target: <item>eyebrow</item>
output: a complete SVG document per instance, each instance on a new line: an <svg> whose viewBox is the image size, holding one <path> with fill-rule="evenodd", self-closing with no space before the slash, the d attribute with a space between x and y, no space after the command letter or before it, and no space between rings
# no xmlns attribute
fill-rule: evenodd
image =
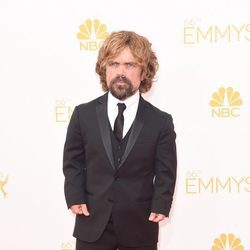
<svg viewBox="0 0 250 250"><path fill-rule="evenodd" d="M122 64L129 64L129 63L133 64L137 64L137 62L135 61L126 61L128 62L123 62ZM115 60L112 60L108 62L109 64L112 63L116 63L121 64L120 62L119 62Z"/></svg>

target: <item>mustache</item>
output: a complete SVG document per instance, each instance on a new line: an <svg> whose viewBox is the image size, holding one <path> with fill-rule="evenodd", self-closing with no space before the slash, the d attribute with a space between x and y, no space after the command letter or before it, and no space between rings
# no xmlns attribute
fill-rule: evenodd
<svg viewBox="0 0 250 250"><path fill-rule="evenodd" d="M121 75L123 76L118 76L112 79L110 82L111 85L117 83L117 82L121 82L121 81L130 85L132 84L131 80L127 78L128 77Z"/></svg>

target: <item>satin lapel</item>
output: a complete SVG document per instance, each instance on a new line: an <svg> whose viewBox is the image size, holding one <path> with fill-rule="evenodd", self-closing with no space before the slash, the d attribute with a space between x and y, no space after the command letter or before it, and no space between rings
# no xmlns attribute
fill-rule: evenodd
<svg viewBox="0 0 250 250"><path fill-rule="evenodd" d="M144 123L143 120L143 113L148 104L146 103L142 97L140 97L140 100L138 109L136 117L132 126L130 135L129 136L126 148L124 153L120 164L118 167L119 169L125 161L134 145L139 135Z"/></svg>
<svg viewBox="0 0 250 250"><path fill-rule="evenodd" d="M107 94L103 95L105 96L100 97L99 101L100 103L96 108L96 110L99 126L100 131L102 139L104 146L105 149L110 162L114 170L115 168L113 157L111 140L110 133L109 122L107 112Z"/></svg>

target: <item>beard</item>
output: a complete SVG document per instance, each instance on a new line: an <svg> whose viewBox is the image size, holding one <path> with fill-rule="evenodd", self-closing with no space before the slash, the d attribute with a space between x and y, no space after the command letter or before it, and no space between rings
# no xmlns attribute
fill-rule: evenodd
<svg viewBox="0 0 250 250"><path fill-rule="evenodd" d="M109 90L113 96L120 100L124 100L133 95L136 91L137 90L133 91L133 88L131 80L124 76L118 76L114 78L110 81L110 83ZM121 84L118 83L123 83Z"/></svg>

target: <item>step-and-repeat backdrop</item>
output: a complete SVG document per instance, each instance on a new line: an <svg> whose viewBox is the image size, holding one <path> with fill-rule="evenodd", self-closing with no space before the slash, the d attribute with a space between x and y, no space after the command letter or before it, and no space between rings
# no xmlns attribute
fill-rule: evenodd
<svg viewBox="0 0 250 250"><path fill-rule="evenodd" d="M11 250L75 250L75 241L72 235L74 216L67 210L63 193L62 152L67 126L74 106L97 97L103 93L95 70L95 66L98 50L104 40L112 31L131 30L147 37L152 43L153 48L158 56L160 67L152 91L144 96L150 102L173 115L177 137L178 159L178 176L173 206L169 219L160 224L159 250L250 250L249 218L250 204L250 67L250 1L216 0L208 1L190 0L122 1L108 0L104 1L28 0L0 1L0 105L1 109L0 138L0 248Z"/></svg>

